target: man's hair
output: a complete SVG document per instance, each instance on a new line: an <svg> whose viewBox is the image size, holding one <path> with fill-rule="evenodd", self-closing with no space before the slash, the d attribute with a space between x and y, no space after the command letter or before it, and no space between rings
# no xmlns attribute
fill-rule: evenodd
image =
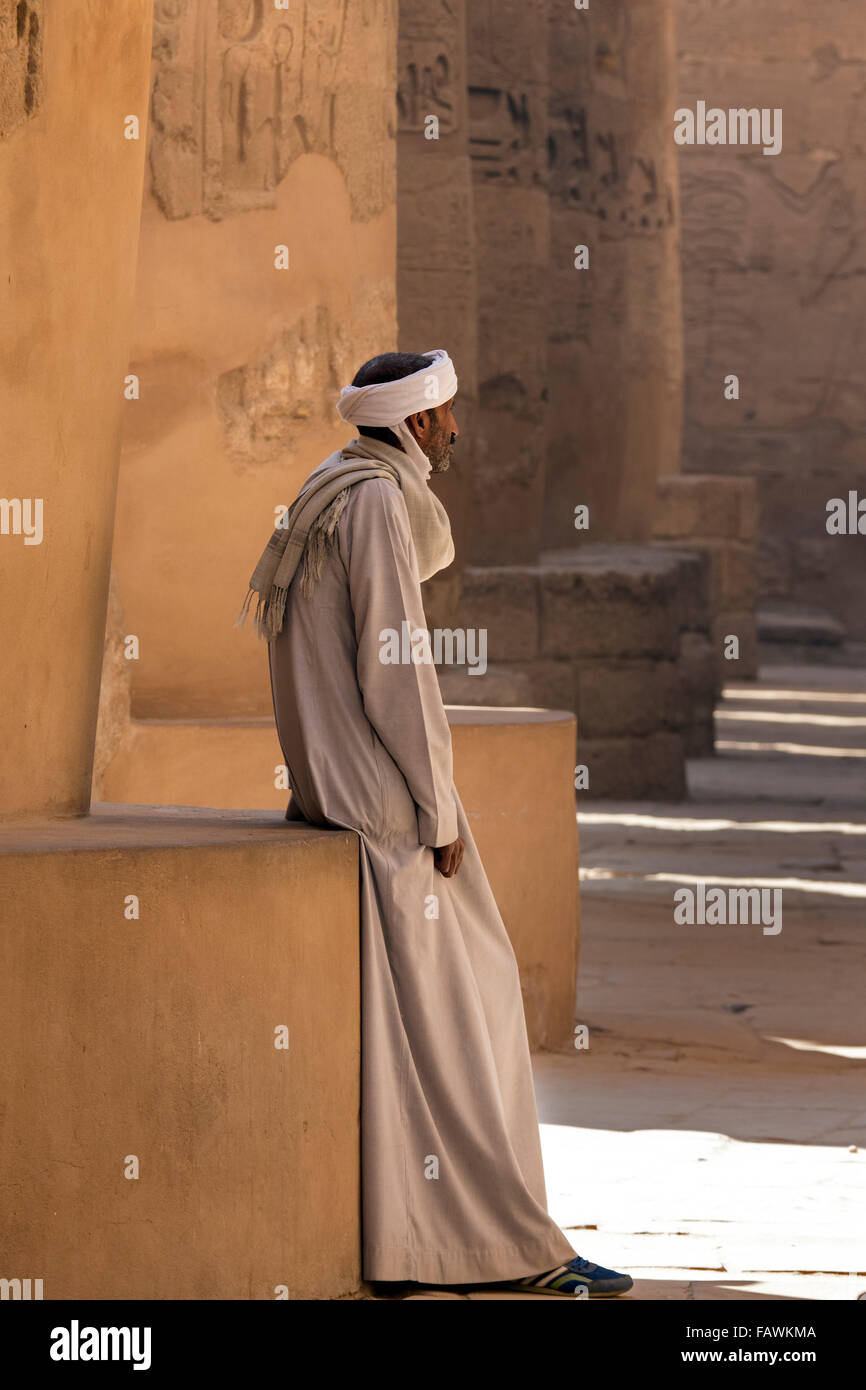
<svg viewBox="0 0 866 1390"><path fill-rule="evenodd" d="M361 387L398 380L428 368L432 361L430 357L413 353L401 352L389 352L373 357L363 364L354 377L352 386ZM376 439L397 448L401 447L397 437L388 427L359 426L359 434Z"/></svg>

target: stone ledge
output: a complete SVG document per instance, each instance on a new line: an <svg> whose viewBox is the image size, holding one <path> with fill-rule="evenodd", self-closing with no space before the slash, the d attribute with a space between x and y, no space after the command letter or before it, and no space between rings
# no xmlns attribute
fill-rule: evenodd
<svg viewBox="0 0 866 1390"><path fill-rule="evenodd" d="M353 1291L359 1282L359 1000L357 839L352 833L288 825L277 815L103 805L90 817L50 824L6 825L0 830L5 924L0 939L0 1055L7 1073L5 1119L0 1134L0 1244L7 1268L44 1279L45 1299L267 1299L284 1283L294 1298L329 1298ZM289 1051L276 1049L274 1029L289 1029ZM141 1164L137 1180L123 1176L130 1154ZM140 918L127 919L130 894L138 898Z"/></svg>

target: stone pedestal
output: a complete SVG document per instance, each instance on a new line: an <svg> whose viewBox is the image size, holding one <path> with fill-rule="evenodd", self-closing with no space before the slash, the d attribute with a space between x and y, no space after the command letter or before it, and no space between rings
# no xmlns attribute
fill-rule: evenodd
<svg viewBox="0 0 866 1390"><path fill-rule="evenodd" d="M487 629L489 662L526 680L528 700L577 711L580 733L578 762L589 769L589 791L593 797L677 799L685 794L685 755L712 743L712 704L695 709L692 698L697 664L705 673L709 641L706 560L699 554L653 546L589 545L576 551L546 552L537 566L467 569L460 618L463 626ZM484 677L475 678L483 693Z"/></svg>
<svg viewBox="0 0 866 1390"><path fill-rule="evenodd" d="M0 829L0 870L9 920L0 934L0 1055L13 1080L4 1084L5 1112L0 1137L0 1238L5 1273L43 1278L45 1299L276 1299L281 1285L293 1299L338 1297L354 1290L360 1279L358 850L352 833L288 826L280 814L101 806L87 819Z"/></svg>

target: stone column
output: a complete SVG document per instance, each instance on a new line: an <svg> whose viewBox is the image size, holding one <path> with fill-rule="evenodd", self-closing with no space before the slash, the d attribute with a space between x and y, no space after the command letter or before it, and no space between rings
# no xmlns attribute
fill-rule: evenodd
<svg viewBox="0 0 866 1390"><path fill-rule="evenodd" d="M574 506L588 505L592 540L641 540L650 536L656 478L679 468L682 374L678 188L673 123L675 91L674 0L608 0L581 12L566 4L550 6L550 200L551 204L549 410L544 538L547 547L574 544Z"/></svg>
<svg viewBox="0 0 866 1390"><path fill-rule="evenodd" d="M450 471L434 479L434 487L450 514L457 553L455 564L425 587L425 602L430 626L453 621L466 547L468 482L475 458L477 386L477 309L476 258L469 145L465 0L400 0L398 72L398 314L400 350L419 352L442 346L452 353L460 383L456 412L461 436Z"/></svg>
<svg viewBox="0 0 866 1390"><path fill-rule="evenodd" d="M478 267L479 324L479 420L473 445L469 553L474 564L519 563L535 560L541 540L547 374L549 212L547 190L547 39L544 0L473 0L468 7L470 150L472 158Z"/></svg>
<svg viewBox="0 0 866 1390"><path fill-rule="evenodd" d="M268 717L272 711L265 654L250 629L233 629L250 574L281 507L290 503L304 477L352 434L335 413L335 401L362 361L395 345L395 129L396 7L391 0L294 0L287 11L262 0L157 0L154 28L151 138L143 215L134 348L141 398L127 403L114 558L126 631L139 637L140 655L133 668L133 717Z"/></svg>
<svg viewBox="0 0 866 1390"><path fill-rule="evenodd" d="M108 589L117 468L134 283L146 128L151 0L0 0L0 223L3 467L0 482L0 558L3 606L0 681L4 694L0 716L0 816L79 815L88 809ZM141 582L152 583L149 554Z"/></svg>

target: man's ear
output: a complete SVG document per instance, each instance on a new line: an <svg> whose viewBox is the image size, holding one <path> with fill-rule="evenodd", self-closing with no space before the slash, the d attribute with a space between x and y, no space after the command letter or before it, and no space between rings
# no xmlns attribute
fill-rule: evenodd
<svg viewBox="0 0 866 1390"><path fill-rule="evenodd" d="M418 437L423 436L425 428L424 421L426 412L417 412L409 417L409 423L411 431Z"/></svg>

